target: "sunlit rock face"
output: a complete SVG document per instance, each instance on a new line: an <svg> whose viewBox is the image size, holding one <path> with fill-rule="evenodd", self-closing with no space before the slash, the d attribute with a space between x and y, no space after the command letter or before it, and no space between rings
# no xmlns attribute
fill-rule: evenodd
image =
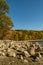
<svg viewBox="0 0 43 65"><path fill-rule="evenodd" d="M15 57L20 58L22 61L25 57L25 59L28 58L33 58L34 60L38 58L40 58L38 59L42 58L43 53L43 49L42 45L37 42L32 43L34 42L24 41L18 41L6 40L0 40L0 56L2 56Z"/></svg>

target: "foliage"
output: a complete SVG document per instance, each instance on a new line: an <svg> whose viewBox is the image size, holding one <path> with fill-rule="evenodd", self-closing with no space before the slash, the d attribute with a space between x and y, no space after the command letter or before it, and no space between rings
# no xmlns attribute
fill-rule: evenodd
<svg viewBox="0 0 43 65"><path fill-rule="evenodd" d="M30 40L43 39L43 31L37 31L29 30L31 31L27 30L11 30L11 29L13 26L13 24L10 17L5 14L7 13L8 14L10 9L9 8L8 4L7 4L6 0L0 0L0 39L4 39L17 40Z"/></svg>
<svg viewBox="0 0 43 65"><path fill-rule="evenodd" d="M14 30L10 31L12 32L12 40L36 40L43 39L43 31L39 31L27 30Z"/></svg>
<svg viewBox="0 0 43 65"><path fill-rule="evenodd" d="M9 7L6 1L4 0L0 0L0 39L4 39L3 38L6 34L7 30L10 30L13 26L13 24L10 17L5 14L9 12Z"/></svg>
<svg viewBox="0 0 43 65"><path fill-rule="evenodd" d="M9 12L9 7L6 1L4 0L0 0L0 11L3 12Z"/></svg>

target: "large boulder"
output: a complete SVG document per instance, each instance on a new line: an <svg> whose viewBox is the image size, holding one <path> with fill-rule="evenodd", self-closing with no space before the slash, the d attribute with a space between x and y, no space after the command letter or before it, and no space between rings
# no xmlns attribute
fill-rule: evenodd
<svg viewBox="0 0 43 65"><path fill-rule="evenodd" d="M30 53L29 55L28 51L24 51L25 58L26 57L30 57Z"/></svg>
<svg viewBox="0 0 43 65"><path fill-rule="evenodd" d="M35 51L34 47L30 47L28 50L29 54L31 55L35 55Z"/></svg>
<svg viewBox="0 0 43 65"><path fill-rule="evenodd" d="M42 58L41 54L39 53L41 52L37 52L36 54L35 52L35 56L39 58Z"/></svg>
<svg viewBox="0 0 43 65"><path fill-rule="evenodd" d="M8 48L7 53L10 57L11 56L16 57L16 51L10 48Z"/></svg>
<svg viewBox="0 0 43 65"><path fill-rule="evenodd" d="M38 52L42 50L41 43L40 45L37 41L35 44L35 51Z"/></svg>

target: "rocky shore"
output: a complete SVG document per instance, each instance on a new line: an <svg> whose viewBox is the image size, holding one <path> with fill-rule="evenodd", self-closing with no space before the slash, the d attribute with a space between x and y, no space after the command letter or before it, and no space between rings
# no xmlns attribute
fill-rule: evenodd
<svg viewBox="0 0 43 65"><path fill-rule="evenodd" d="M18 65L20 64L21 61L23 65L25 65L27 63L27 65L29 64L32 65L31 63L35 64L35 63L37 64L38 62L40 65L43 65L43 45L38 43L38 42L29 42L29 41L12 41L12 40L0 40L0 57L1 59L7 58L8 59L8 58L13 58L13 60L10 61L14 64L14 62L18 62L19 64ZM14 60L15 58L16 60ZM15 65L17 65L16 63ZM1 60L0 61L1 62ZM19 61L18 61L19 60ZM10 62L9 62L10 63ZM23 63L24 63L24 64ZM0 64L1 65L1 64ZM11 64L10 64L11 65Z"/></svg>

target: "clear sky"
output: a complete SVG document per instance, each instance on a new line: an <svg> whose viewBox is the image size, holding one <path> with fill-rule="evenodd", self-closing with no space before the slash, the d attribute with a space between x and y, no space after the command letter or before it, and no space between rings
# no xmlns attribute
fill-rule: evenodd
<svg viewBox="0 0 43 65"><path fill-rule="evenodd" d="M7 1L9 6L10 6L10 11L9 15L11 18L14 24L13 30L14 29L22 29L35 30L43 30L43 0L5 0Z"/></svg>

